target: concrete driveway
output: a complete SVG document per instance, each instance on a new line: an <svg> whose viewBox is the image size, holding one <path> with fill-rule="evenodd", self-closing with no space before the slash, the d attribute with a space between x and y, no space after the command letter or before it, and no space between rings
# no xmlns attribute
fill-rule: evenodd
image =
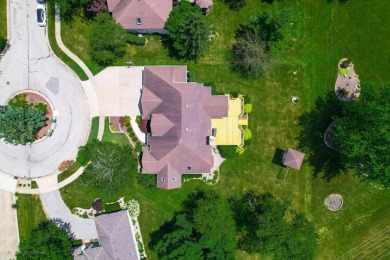
<svg viewBox="0 0 390 260"><path fill-rule="evenodd" d="M59 112L57 127L52 136L39 143L15 146L6 144L0 139L0 171L14 176L25 177L37 177L49 175L55 173L59 165L63 160L75 158L78 147L84 144L88 136L90 124L89 109L85 93L78 79L73 72L54 56L50 52L46 37L46 27L38 27L36 20L36 1L31 0L12 0L10 4L10 48L0 62L0 105L4 105L14 93L27 89L38 91L47 97L53 105L55 110Z"/></svg>
<svg viewBox="0 0 390 260"><path fill-rule="evenodd" d="M100 116L122 116L127 115L134 117L141 114L140 109L140 100L142 85L142 76L144 67L140 66L135 67L110 67L105 69L95 76L95 89L99 104L99 112Z"/></svg>
<svg viewBox="0 0 390 260"><path fill-rule="evenodd" d="M96 227L93 219L86 219L78 217L75 215L73 215L63 201L59 191L57 190L52 192L44 193L40 194L42 204L45 211L49 218L54 219L61 219L63 222L70 223L71 230L75 235L76 239L93 239L98 238L97 233Z"/></svg>
<svg viewBox="0 0 390 260"><path fill-rule="evenodd" d="M15 252L17 251L19 242L18 229L17 214L16 209L12 209L12 204L16 201L13 193L1 190L0 191L0 220L1 218L0 225L0 259L15 259Z"/></svg>

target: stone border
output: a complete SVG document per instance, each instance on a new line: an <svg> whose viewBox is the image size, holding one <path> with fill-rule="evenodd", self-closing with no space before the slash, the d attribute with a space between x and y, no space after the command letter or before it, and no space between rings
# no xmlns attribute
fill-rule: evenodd
<svg viewBox="0 0 390 260"><path fill-rule="evenodd" d="M336 143L334 143L332 136L332 132L336 126L335 122L332 122L328 127L325 132L324 135L324 142L328 148L332 149L339 152L340 150Z"/></svg>
<svg viewBox="0 0 390 260"><path fill-rule="evenodd" d="M42 93L38 91L27 89L28 90L23 90L16 92L7 99L6 104L8 104L11 99L20 94L28 93L29 92L40 96L46 100L48 105L49 105L52 112L54 118L54 111L55 111L54 107L52 103L48 97ZM45 136L39 139L38 139L31 143L29 144L36 144L41 142L45 140L48 136L45 135Z"/></svg>
<svg viewBox="0 0 390 260"><path fill-rule="evenodd" d="M338 63L337 68L338 66L337 77L335 84L335 93L337 97L341 100L346 101L352 101L357 99L360 95L360 81L354 69L354 64L350 61L349 69L350 71L347 77L342 76L340 73L341 65L342 62L348 60L348 58L342 58ZM338 92L341 88L347 91L348 95L344 96ZM352 90L348 91L346 88L350 83L355 85L348 88L353 88ZM353 78L357 78L357 82L355 79ZM346 85L345 87L344 82ZM348 77L349 79L346 78Z"/></svg>
<svg viewBox="0 0 390 260"><path fill-rule="evenodd" d="M329 196L325 198L324 203L324 204L327 208L328 209L335 212L341 209L343 205L343 197L339 194L330 194ZM333 205L337 203L341 205L337 205L337 207L335 208L333 208Z"/></svg>

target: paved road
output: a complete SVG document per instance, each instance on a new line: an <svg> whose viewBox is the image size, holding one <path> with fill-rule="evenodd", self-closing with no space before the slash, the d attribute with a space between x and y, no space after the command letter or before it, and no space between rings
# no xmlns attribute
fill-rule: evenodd
<svg viewBox="0 0 390 260"><path fill-rule="evenodd" d="M89 132L90 122L88 102L84 91L78 79L71 70L50 53L46 37L46 27L39 27L36 22L36 1L30 0L12 0L10 4L10 48L0 62L0 105L4 105L12 94L25 89L38 91L48 97L59 114L57 127L51 137L39 143L22 146L14 146L6 144L0 139L0 171L14 176L25 177L39 177L55 173L59 165L63 160L75 158L79 146L83 145Z"/></svg>
<svg viewBox="0 0 390 260"><path fill-rule="evenodd" d="M51 218L60 218L63 222L70 223L72 232L74 233L77 239L93 239L98 238L95 224L93 219L86 219L78 217L72 214L61 198L60 192L58 190L50 192L40 194L42 204L45 211L47 215Z"/></svg>
<svg viewBox="0 0 390 260"><path fill-rule="evenodd" d="M5 191L0 190L0 220L1 218L0 225L0 259L13 259L19 243L18 229L17 216L16 210L11 207L15 200L13 193Z"/></svg>

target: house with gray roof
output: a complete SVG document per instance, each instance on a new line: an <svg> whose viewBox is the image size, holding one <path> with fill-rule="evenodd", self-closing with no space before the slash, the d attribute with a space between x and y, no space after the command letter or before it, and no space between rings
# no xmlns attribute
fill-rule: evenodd
<svg viewBox="0 0 390 260"><path fill-rule="evenodd" d="M146 66L143 72L143 82L141 100L142 119L149 121L149 129L147 135L147 147L142 148L142 174L157 174L157 187L165 189L181 188L181 174L209 173L211 168L214 164L211 145L209 140L212 136L211 119L228 117L228 97L224 95L211 95L211 88L195 82L187 82L187 66Z"/></svg>
<svg viewBox="0 0 390 260"><path fill-rule="evenodd" d="M154 33L167 34L168 32L164 27L169 15L173 8L174 4L174 0L107 0L108 9L111 13L114 19L126 29L127 31L135 33L143 33L147 34ZM200 6L202 13L206 14L210 11L212 4L212 0L192 0L191 2Z"/></svg>
<svg viewBox="0 0 390 260"><path fill-rule="evenodd" d="M113 213L107 214L102 214L94 218L98 235L99 245L91 244L87 246L83 246L75 250L73 254L75 260L99 260L136 259L140 259L140 257L131 219L127 210L124 210Z"/></svg>

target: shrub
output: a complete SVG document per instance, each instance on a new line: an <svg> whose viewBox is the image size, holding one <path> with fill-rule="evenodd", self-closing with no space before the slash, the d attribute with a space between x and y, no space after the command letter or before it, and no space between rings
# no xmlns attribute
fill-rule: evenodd
<svg viewBox="0 0 390 260"><path fill-rule="evenodd" d="M115 212L121 210L121 208L119 202L113 202L115 203L106 204L105 207L105 212L111 213L109 212Z"/></svg>
<svg viewBox="0 0 390 260"><path fill-rule="evenodd" d="M138 142L137 142L135 147L135 151L138 153L140 153L142 150L142 145Z"/></svg>
<svg viewBox="0 0 390 260"><path fill-rule="evenodd" d="M126 122L125 125L127 128L130 127L130 123L128 122Z"/></svg>
<svg viewBox="0 0 390 260"><path fill-rule="evenodd" d="M47 105L42 103L39 103L35 105L34 108L43 112L45 115L49 113L48 112Z"/></svg>
<svg viewBox="0 0 390 260"><path fill-rule="evenodd" d="M65 160L67 161L63 161L58 168L59 171L62 172L66 170L71 166L73 165L75 161L73 160Z"/></svg>
<svg viewBox="0 0 390 260"><path fill-rule="evenodd" d="M141 122L139 124L140 131L143 133L147 133L148 131L148 120L141 120Z"/></svg>
<svg viewBox="0 0 390 260"><path fill-rule="evenodd" d="M347 59L348 60L343 60L345 61L341 62L340 67L345 69L348 68L351 62L351 61Z"/></svg>
<svg viewBox="0 0 390 260"><path fill-rule="evenodd" d="M132 131L130 132L129 133L131 138L135 138L136 136L134 132Z"/></svg>
<svg viewBox="0 0 390 260"><path fill-rule="evenodd" d="M138 142L138 138L135 136L131 137L131 138L133 142L134 143Z"/></svg>
<svg viewBox="0 0 390 260"><path fill-rule="evenodd" d="M231 98L238 98L239 94L238 92L231 92L230 94Z"/></svg>
<svg viewBox="0 0 390 260"><path fill-rule="evenodd" d="M348 69L340 69L339 71L340 75L348 75L350 72L350 70Z"/></svg>
<svg viewBox="0 0 390 260"><path fill-rule="evenodd" d="M99 212L102 211L102 200L100 199L95 199L93 203L92 204L92 208L97 211Z"/></svg>
<svg viewBox="0 0 390 260"><path fill-rule="evenodd" d="M127 127L127 132L130 134L132 131L131 127Z"/></svg>
<svg viewBox="0 0 390 260"><path fill-rule="evenodd" d="M125 118L124 117L120 117L119 119L119 123L122 128L125 124Z"/></svg>
<svg viewBox="0 0 390 260"><path fill-rule="evenodd" d="M217 146L218 149L220 153L223 158L232 158L236 156L237 155L236 151L236 147L238 146L232 145L225 145L221 146Z"/></svg>
<svg viewBox="0 0 390 260"><path fill-rule="evenodd" d="M141 124L140 123L142 119L143 118L139 115L137 115L136 118L136 120L135 120L137 124Z"/></svg>
<svg viewBox="0 0 390 260"><path fill-rule="evenodd" d="M124 116L125 123L126 122L128 122L129 123L131 119L130 116Z"/></svg>
<svg viewBox="0 0 390 260"><path fill-rule="evenodd" d="M110 127L111 131L116 132L117 130L117 129L114 125L110 125Z"/></svg>
<svg viewBox="0 0 390 260"><path fill-rule="evenodd" d="M82 240L78 239L80 240L73 240L72 243L73 248L74 247L78 247L82 245Z"/></svg>
<svg viewBox="0 0 390 260"><path fill-rule="evenodd" d="M157 183L156 174L143 174L141 172L138 178L138 184L142 185L143 186L147 189L152 190L157 188Z"/></svg>
<svg viewBox="0 0 390 260"><path fill-rule="evenodd" d="M244 131L244 140L248 140L252 138L252 134L250 129L249 128L245 128Z"/></svg>
<svg viewBox="0 0 390 260"><path fill-rule="evenodd" d="M236 153L240 155L241 155L245 152L246 148L242 147L236 147Z"/></svg>
<svg viewBox="0 0 390 260"><path fill-rule="evenodd" d="M348 95L348 91L344 88L340 88L338 91L341 95L346 96Z"/></svg>
<svg viewBox="0 0 390 260"><path fill-rule="evenodd" d="M129 44L140 46L141 46L145 45L146 41L146 38L144 37L138 37L138 35L136 35L128 33L126 37L126 42Z"/></svg>
<svg viewBox="0 0 390 260"><path fill-rule="evenodd" d="M251 113L252 109L252 104L250 103L246 103L248 104L245 104L244 108L244 112L247 114Z"/></svg>
<svg viewBox="0 0 390 260"><path fill-rule="evenodd" d="M134 220L136 220L140 213L140 207L138 201L132 199L126 202L124 207L123 208L128 210L130 217Z"/></svg>

